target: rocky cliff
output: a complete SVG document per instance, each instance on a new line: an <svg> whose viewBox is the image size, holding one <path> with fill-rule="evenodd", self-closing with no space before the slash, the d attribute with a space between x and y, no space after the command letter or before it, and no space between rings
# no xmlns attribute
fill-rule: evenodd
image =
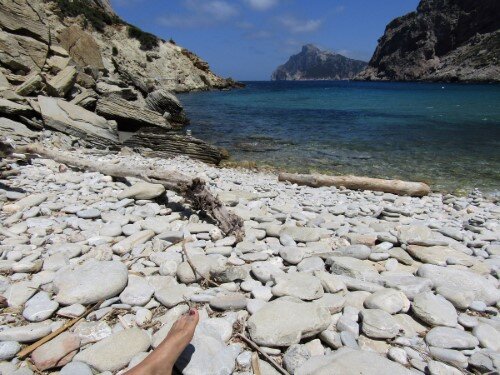
<svg viewBox="0 0 500 375"><path fill-rule="evenodd" d="M389 23L367 68L357 78L367 80L416 80L439 81L500 81L500 0L422 0L416 11L396 19Z"/></svg>
<svg viewBox="0 0 500 375"><path fill-rule="evenodd" d="M301 52L293 56L284 64L278 67L276 71L272 74L271 80L332 80L351 79L366 67L365 62L348 58L339 54L328 51L323 51L311 44L302 47Z"/></svg>
<svg viewBox="0 0 500 375"><path fill-rule="evenodd" d="M108 0L3 0L0 4L0 135L6 135L12 138L35 139L41 140L47 134L57 138L57 145L71 147L75 145L113 149L120 149L125 132L127 145L152 155L156 152L160 157L168 154L185 153L197 158L217 163L223 155L220 151L202 141L176 133L175 137L170 133L189 122L174 93L195 90L220 89L235 86L234 81L216 76L210 70L208 64L193 53L177 45L172 41L167 42L122 21L113 11ZM161 138L169 140L163 143L154 141Z"/></svg>

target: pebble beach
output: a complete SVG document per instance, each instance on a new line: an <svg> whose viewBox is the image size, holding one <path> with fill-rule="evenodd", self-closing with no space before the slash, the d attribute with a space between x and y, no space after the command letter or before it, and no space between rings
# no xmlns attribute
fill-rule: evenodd
<svg viewBox="0 0 500 375"><path fill-rule="evenodd" d="M110 165L125 160L140 168L173 170L205 180L210 190L232 211L244 219L245 237L241 242L223 234L214 221L191 209L182 197L159 186L134 179L116 181L106 175L75 170L48 159L35 159L29 164L10 165L21 173L5 181L0 194L0 292L8 303L0 315L0 373L21 375L38 373L67 375L120 374L141 361L164 339L175 320L191 307L198 308L201 319L191 344L175 366L184 374L253 375L252 350L237 334L247 336L290 374L368 374L372 372L396 374L439 374L494 373L500 370L500 333L498 271L500 264L500 206L477 191L463 197L436 193L420 198L338 188L311 188L280 182L274 174L241 169L217 168L181 156L173 159L148 158L125 152L113 155L95 155L80 152L80 157ZM83 314L90 305L95 309L78 323L20 360L15 356L22 348L50 334L68 321ZM259 365L262 374L279 374L262 356Z"/></svg>

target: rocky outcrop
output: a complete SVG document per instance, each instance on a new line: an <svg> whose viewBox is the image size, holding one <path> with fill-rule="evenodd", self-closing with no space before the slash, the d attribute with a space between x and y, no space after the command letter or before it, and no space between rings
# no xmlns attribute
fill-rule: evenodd
<svg viewBox="0 0 500 375"><path fill-rule="evenodd" d="M145 126L152 126L167 129L171 129L171 127L163 117L157 112L147 109L143 109L123 99L112 97L98 99L96 110L97 113L106 117L107 118L117 121L124 131L135 131Z"/></svg>
<svg viewBox="0 0 500 375"><path fill-rule="evenodd" d="M200 140L173 132L172 128L186 125L189 121L181 104L172 92L231 87L235 82L221 78L211 72L207 63L194 54L172 42L166 42L120 20L112 10L108 0L74 0L70 2L57 0L4 0L0 5L0 136L6 136L17 143L26 143L36 139L63 148L79 146L103 149L110 151L119 150L122 145L119 138L128 139L127 145L153 156L168 157L183 154L217 164L223 156L222 151Z"/></svg>
<svg viewBox="0 0 500 375"><path fill-rule="evenodd" d="M139 150L142 155L149 156L165 157L169 158L180 154L184 154L196 159L213 164L219 164L221 160L227 156L220 149L194 137L164 130L156 128L143 128L128 139L124 141L124 145Z"/></svg>
<svg viewBox="0 0 500 375"><path fill-rule="evenodd" d="M99 116L76 105L67 102L61 99L39 96L38 101L45 126L47 127L75 137L95 147L104 148L117 148L118 144L118 136L116 128L111 125L105 118Z"/></svg>
<svg viewBox="0 0 500 375"><path fill-rule="evenodd" d="M328 51L323 51L311 44L303 46L299 54L291 56L287 63L278 67L276 71L272 74L271 80L335 80L350 79L354 77L366 67L366 63L362 61L348 58L339 54Z"/></svg>
<svg viewBox="0 0 500 375"><path fill-rule="evenodd" d="M367 68L356 78L365 80L430 81L477 81L481 82L500 81L500 2L493 0L486 0L479 2L472 0L422 0L416 11L396 19L389 23Z"/></svg>

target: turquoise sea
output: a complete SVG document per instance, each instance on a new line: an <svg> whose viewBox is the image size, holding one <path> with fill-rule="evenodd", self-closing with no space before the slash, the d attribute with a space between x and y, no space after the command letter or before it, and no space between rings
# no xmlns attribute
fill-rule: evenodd
<svg viewBox="0 0 500 375"><path fill-rule="evenodd" d="M396 178L429 182L434 189L444 191L479 188L487 192L500 191L500 85L443 84L433 83L381 83L338 81L311 81L307 82L245 82L248 86L242 90L202 92L179 95L191 121L190 129L193 135L227 149L234 161L250 161L298 172L319 172L333 174L352 174L386 178Z"/></svg>

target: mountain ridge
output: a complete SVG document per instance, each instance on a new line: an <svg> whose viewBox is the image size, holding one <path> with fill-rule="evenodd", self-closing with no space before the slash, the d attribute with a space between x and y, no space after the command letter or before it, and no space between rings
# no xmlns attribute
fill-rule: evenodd
<svg viewBox="0 0 500 375"><path fill-rule="evenodd" d="M291 56L287 62L276 69L271 76L271 80L275 81L286 80L334 80L351 79L357 74L366 66L366 62L349 58L337 53L329 51L325 51L312 44L305 44L299 53Z"/></svg>
<svg viewBox="0 0 500 375"><path fill-rule="evenodd" d="M473 0L421 0L415 11L395 19L388 24L366 69L355 78L361 80L426 81L494 82L500 82L500 1L492 0L484 0L479 4Z"/></svg>

